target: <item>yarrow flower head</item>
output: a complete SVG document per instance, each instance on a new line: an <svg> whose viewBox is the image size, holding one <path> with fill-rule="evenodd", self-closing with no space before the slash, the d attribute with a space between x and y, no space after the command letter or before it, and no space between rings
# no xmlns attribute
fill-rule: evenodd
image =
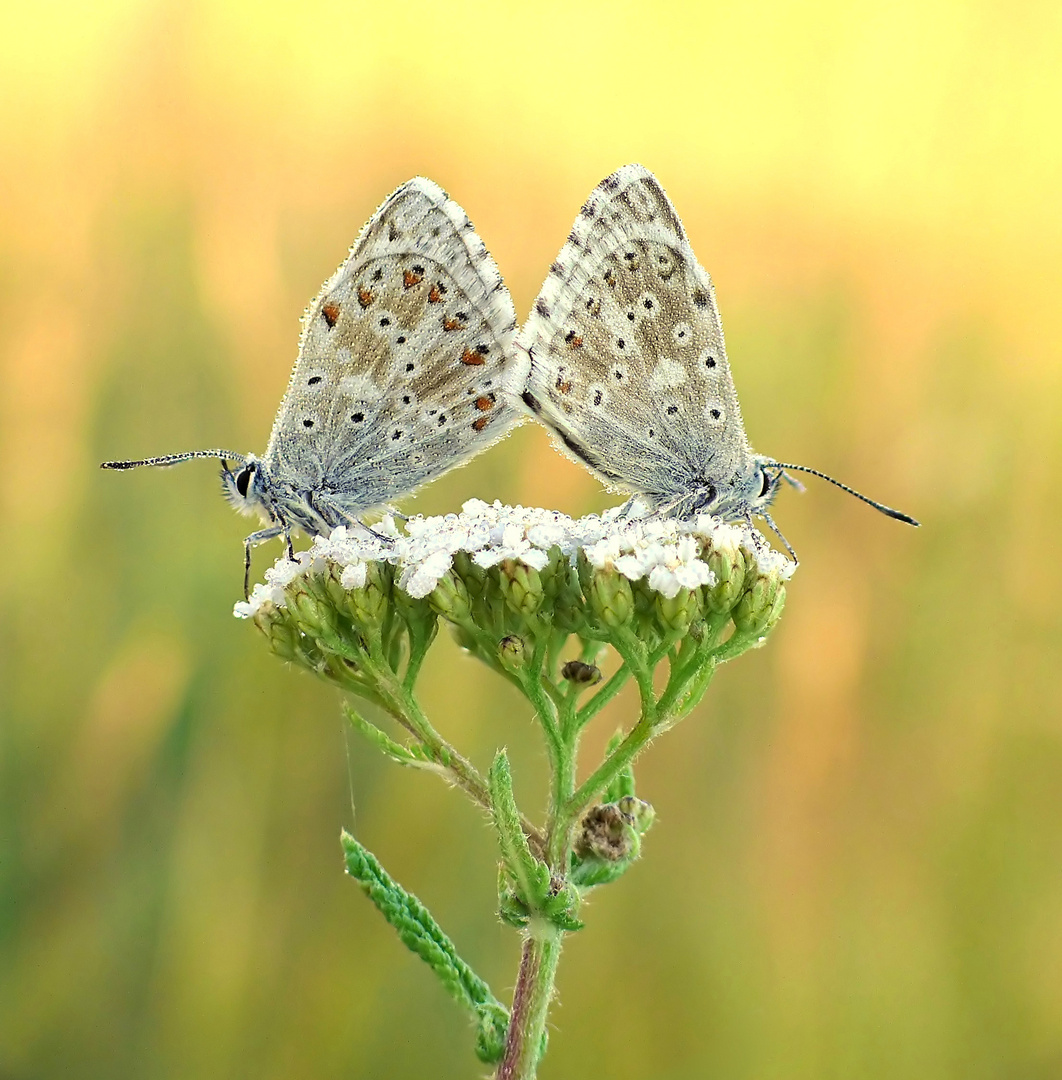
<svg viewBox="0 0 1062 1080"><path fill-rule="evenodd" d="M449 624L460 644L511 679L522 680L527 666L558 658L569 637L630 653L632 640L653 653L673 647L687 634L731 655L761 641L779 617L792 564L749 526L725 524L704 514L690 521L624 514L619 508L577 519L549 510L470 500L460 514L411 518L401 530L390 516L372 528L340 527L291 559L280 558L233 614L256 621L278 653L356 692L379 698L379 664L369 660L376 646L383 665L394 674L403 663L418 664L441 619Z"/></svg>
<svg viewBox="0 0 1062 1080"><path fill-rule="evenodd" d="M748 527L724 524L704 514L688 522L658 517L622 518L618 509L576 520L555 511L471 500L465 503L461 514L410 518L402 535L390 516L369 530L341 526L328 537L317 537L310 549L297 553L295 560L281 558L266 574L266 583L257 585L248 601L237 603L233 614L250 619L266 606L285 606L285 590L296 577L322 573L327 565L340 568L340 584L349 590L363 587L366 565L375 561L394 567L397 587L413 599L427 598L454 564L454 556L462 552L479 568L488 569L505 562L518 562L539 572L559 557L574 566L581 557L595 570L614 571L631 581L644 581L650 591L672 599L681 590L719 583L707 557L713 552L745 553L747 566L784 582L792 574L793 564L768 546L761 535Z"/></svg>
<svg viewBox="0 0 1062 1080"><path fill-rule="evenodd" d="M391 760L443 776L491 815L500 847L498 915L522 932L558 936L579 930L583 895L617 880L637 863L655 812L635 791L633 761L652 740L691 711L704 694L718 665L761 643L780 617L793 566L749 526L724 524L705 515L687 522L614 510L576 520L553 511L472 500L457 514L409 519L400 529L390 516L371 528L340 527L291 558L280 558L234 614L254 621L274 651L370 703L402 731L401 741L349 704L346 711L352 725ZM505 750L499 750L486 776L433 727L416 697L417 674L441 623L448 626L458 643L522 693L544 732L552 776L549 818L540 828L518 811ZM495 1062L511 1042L510 1015L460 958L421 903L400 887L353 837L343 835L347 870L474 1018L480 1060ZM631 680L637 690L638 720L615 733L600 764L578 783L577 756L581 731Z"/></svg>

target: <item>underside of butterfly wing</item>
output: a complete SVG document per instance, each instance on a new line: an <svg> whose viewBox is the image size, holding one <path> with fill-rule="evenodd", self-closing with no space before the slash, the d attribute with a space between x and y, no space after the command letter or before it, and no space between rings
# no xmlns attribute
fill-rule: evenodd
<svg viewBox="0 0 1062 1080"><path fill-rule="evenodd" d="M729 483L752 467L711 281L696 259L674 208L653 175L639 165L623 167L600 184L583 207L519 335L518 346L531 357L531 369L525 403L552 430L566 450L614 487L647 495L653 502L668 503L699 487Z"/></svg>
<svg viewBox="0 0 1062 1080"><path fill-rule="evenodd" d="M345 261L307 310L299 355L264 458L272 483L308 495L330 524L393 501L482 451L523 418L513 402L526 377L513 347L516 313L496 266L462 209L431 181L419 177L398 188L374 214Z"/></svg>

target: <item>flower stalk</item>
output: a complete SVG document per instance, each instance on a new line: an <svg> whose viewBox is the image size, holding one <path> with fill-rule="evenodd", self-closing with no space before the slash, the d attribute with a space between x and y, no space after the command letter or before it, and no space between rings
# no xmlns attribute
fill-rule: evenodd
<svg viewBox="0 0 1062 1080"><path fill-rule="evenodd" d="M371 540L353 538L342 528L291 560L280 560L236 614L253 619L274 652L342 688L379 716L345 705L351 726L393 762L435 773L470 798L493 822L499 853L498 913L523 936L521 961L510 1013L497 1001L416 898L391 879L373 855L344 833L346 866L407 946L428 963L450 993L473 1017L479 1059L496 1065L499 1080L531 1080L545 1050L547 1017L564 936L582 929L580 910L587 891L615 882L639 859L654 813L635 793L634 762L647 745L698 705L720 665L761 644L780 616L791 566L753 532L713 521L619 520L615 514L573 521L551 512L469 503L461 516L410 520L401 536L388 518ZM442 624L457 642L523 694L542 731L551 776L545 819L535 823L517 807L508 757L500 748L485 775L430 723L416 693L417 677ZM639 715L610 741L603 756L578 783L580 734L630 681L637 689ZM606 678L601 665L617 664Z"/></svg>

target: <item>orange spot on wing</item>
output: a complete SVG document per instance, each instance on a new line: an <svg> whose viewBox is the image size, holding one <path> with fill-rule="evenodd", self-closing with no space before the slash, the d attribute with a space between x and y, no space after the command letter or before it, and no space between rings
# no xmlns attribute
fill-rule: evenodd
<svg viewBox="0 0 1062 1080"><path fill-rule="evenodd" d="M423 275L412 270L406 270L403 274L403 284L405 289L410 289L423 281Z"/></svg>
<svg viewBox="0 0 1062 1080"><path fill-rule="evenodd" d="M495 399L490 396L480 396L475 401L475 406L479 411L484 412L491 410L495 404Z"/></svg>
<svg viewBox="0 0 1062 1080"><path fill-rule="evenodd" d="M463 325L459 319L443 317L443 328L445 332L449 332L461 329L463 329Z"/></svg>
<svg viewBox="0 0 1062 1080"><path fill-rule="evenodd" d="M374 302L374 294L370 291L366 289L359 289L358 294L358 302L363 309L366 308Z"/></svg>
<svg viewBox="0 0 1062 1080"><path fill-rule="evenodd" d="M473 422L472 427L477 431L482 431L488 422L488 417L484 416Z"/></svg>
<svg viewBox="0 0 1062 1080"><path fill-rule="evenodd" d="M470 366L478 366L484 364L485 360L482 356L466 347L460 359L462 364Z"/></svg>
<svg viewBox="0 0 1062 1080"><path fill-rule="evenodd" d="M570 348L580 348L583 344L583 338L580 336L576 336L568 343Z"/></svg>
<svg viewBox="0 0 1062 1080"><path fill-rule="evenodd" d="M428 301L431 303L439 303L443 298L442 292L438 285L433 285L429 292Z"/></svg>
<svg viewBox="0 0 1062 1080"><path fill-rule="evenodd" d="M334 327L340 315L340 305L331 301L324 304L322 308L322 313L329 327Z"/></svg>
<svg viewBox="0 0 1062 1080"><path fill-rule="evenodd" d="M570 393L573 386L569 380L564 382L558 382L557 389L560 393L566 395Z"/></svg>

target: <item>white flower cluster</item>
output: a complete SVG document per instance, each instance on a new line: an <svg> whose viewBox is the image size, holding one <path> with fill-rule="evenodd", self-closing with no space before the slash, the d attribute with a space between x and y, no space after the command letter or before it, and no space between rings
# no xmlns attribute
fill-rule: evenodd
<svg viewBox="0 0 1062 1080"><path fill-rule="evenodd" d="M360 527L339 527L328 537L316 537L311 548L297 553L295 561L282 557L266 573L266 583L256 585L249 600L235 604L234 615L249 619L264 605L284 606L284 589L296 576L323 572L327 562L342 567L341 584L350 590L365 585L367 563L384 560L399 567L398 586L414 598L428 596L451 567L455 552L466 552L477 565L487 568L512 559L541 571L554 547L573 560L581 549L594 568L612 568L632 581L647 578L650 589L672 598L682 589L714 583L713 573L700 557L703 540L715 548L742 548L753 555L763 572L775 571L788 580L795 565L768 546L762 535L746 525L725 524L704 514L687 522L654 515L630 516L618 508L576 520L555 511L471 500L465 503L460 514L408 519L403 535L389 516L370 530Z"/></svg>

